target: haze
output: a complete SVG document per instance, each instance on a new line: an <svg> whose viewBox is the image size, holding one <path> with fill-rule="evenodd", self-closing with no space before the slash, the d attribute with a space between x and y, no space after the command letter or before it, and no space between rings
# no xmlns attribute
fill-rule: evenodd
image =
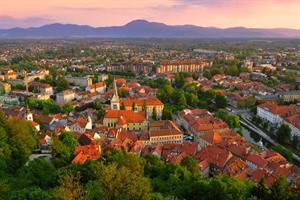
<svg viewBox="0 0 300 200"><path fill-rule="evenodd" d="M191 24L201 26L209 27L211 26L223 28L234 27L240 26L250 28L289 28L300 29L300 0L163 0L84 0L66 0L62 1L58 0L0 0L0 28L27 27L36 27L53 23L68 23L85 25L89 25L94 27L123 25L135 19L145 19L149 21L153 21L165 23L171 25Z"/></svg>

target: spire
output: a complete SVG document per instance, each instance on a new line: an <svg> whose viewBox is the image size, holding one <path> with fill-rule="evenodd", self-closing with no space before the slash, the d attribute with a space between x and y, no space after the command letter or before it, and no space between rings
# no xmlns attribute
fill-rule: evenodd
<svg viewBox="0 0 300 200"><path fill-rule="evenodd" d="M28 104L28 100L24 101L26 102L26 111L28 115L30 112L29 105Z"/></svg>
<svg viewBox="0 0 300 200"><path fill-rule="evenodd" d="M114 77L113 86L113 93L114 91L113 97L118 98L119 98L118 95L118 93L115 79Z"/></svg>

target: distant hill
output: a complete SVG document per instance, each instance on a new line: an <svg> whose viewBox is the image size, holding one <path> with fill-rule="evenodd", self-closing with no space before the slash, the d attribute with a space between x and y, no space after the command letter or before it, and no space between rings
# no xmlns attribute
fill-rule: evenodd
<svg viewBox="0 0 300 200"><path fill-rule="evenodd" d="M251 38L274 37L278 37L282 38L289 37L300 37L300 30L294 29L276 28L278 29L265 29L251 28L237 27L224 29L211 27L203 27L191 25L178 25L172 26L161 23L153 22L149 22L145 20L134 20L123 26L101 27L95 28L87 25L61 24L57 23L35 28L22 28L0 29L0 38L25 38L48 37L143 37L147 38L151 37L164 38Z"/></svg>

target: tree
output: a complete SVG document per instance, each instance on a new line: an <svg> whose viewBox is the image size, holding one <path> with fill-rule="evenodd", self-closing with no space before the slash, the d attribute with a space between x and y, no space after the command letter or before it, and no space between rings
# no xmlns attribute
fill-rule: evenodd
<svg viewBox="0 0 300 200"><path fill-rule="evenodd" d="M124 102L122 102L120 108L120 110L125 110L125 106Z"/></svg>
<svg viewBox="0 0 300 200"><path fill-rule="evenodd" d="M291 187L286 180L286 178L282 177L280 177L275 180L275 182L271 185L270 189L271 193L270 194L269 199L278 200L284 200L293 199L294 196L292 192Z"/></svg>
<svg viewBox="0 0 300 200"><path fill-rule="evenodd" d="M119 167L114 163L107 166L102 165L97 178L94 182L90 184L90 191L91 193L90 198L93 199L102 195L102 199L128 199L137 200L150 199L151 186L149 180L137 173L132 172L130 169L124 166Z"/></svg>
<svg viewBox="0 0 300 200"><path fill-rule="evenodd" d="M72 112L74 110L74 106L72 104L68 103L67 103L65 104L64 104L62 108L63 110L63 112L68 113Z"/></svg>
<svg viewBox="0 0 300 200"><path fill-rule="evenodd" d="M291 136L291 129L288 125L284 124L282 124L276 133L276 138L279 142L280 141L284 143L287 143L289 140Z"/></svg>
<svg viewBox="0 0 300 200"><path fill-rule="evenodd" d="M198 173L199 171L197 164L198 166L198 164L196 160L192 157L191 156L187 156L183 158L180 163L181 166L186 167L187 170L193 173Z"/></svg>
<svg viewBox="0 0 300 200"><path fill-rule="evenodd" d="M67 173L60 176L59 179L59 186L56 188L53 196L58 199L65 200L83 200L87 199L88 195L88 191L84 190L82 183L80 182L81 176L80 172L78 172L74 175L71 171L67 171Z"/></svg>
<svg viewBox="0 0 300 200"><path fill-rule="evenodd" d="M297 148L299 147L300 143L300 137L298 135L294 135L291 142L294 147Z"/></svg>
<svg viewBox="0 0 300 200"><path fill-rule="evenodd" d="M225 96L219 93L216 93L215 98L215 102L217 107L220 108L225 108L227 104L227 100Z"/></svg>
<svg viewBox="0 0 300 200"><path fill-rule="evenodd" d="M210 71L206 70L205 71L203 75L205 77L210 80L212 77L212 75Z"/></svg>
<svg viewBox="0 0 300 200"><path fill-rule="evenodd" d="M240 128L241 126L239 122L239 117L236 115L230 115L226 116L224 121L227 123L230 128Z"/></svg>
<svg viewBox="0 0 300 200"><path fill-rule="evenodd" d="M157 111L156 106L153 107L152 118L153 120L157 120Z"/></svg>
<svg viewBox="0 0 300 200"><path fill-rule="evenodd" d="M47 189L51 186L51 182L54 180L55 174L55 169L45 158L41 157L39 157L29 162L28 166L23 166L18 172L17 178L20 180L15 184L19 186L19 188L23 188L33 186L39 187L43 189Z"/></svg>
<svg viewBox="0 0 300 200"><path fill-rule="evenodd" d="M62 167L64 166L71 161L72 157L73 154L74 156L74 149L70 149L70 147L62 142L55 133L54 135L53 133L52 140L52 157L53 155L52 162L55 167Z"/></svg>
<svg viewBox="0 0 300 200"><path fill-rule="evenodd" d="M51 200L52 198L51 193L50 195L48 191L45 191L38 187L30 187L32 188L24 187L26 188L13 192L10 198L12 200L19 200L24 199L28 200L32 199L37 200Z"/></svg>
<svg viewBox="0 0 300 200"><path fill-rule="evenodd" d="M60 76L56 82L57 88L57 92L59 92L69 89L69 85L70 86L68 81L62 77L61 78Z"/></svg>
<svg viewBox="0 0 300 200"><path fill-rule="evenodd" d="M228 115L229 114L228 110L220 108L220 109L217 110L214 115L215 115L215 117L225 120L225 119Z"/></svg>
<svg viewBox="0 0 300 200"><path fill-rule="evenodd" d="M146 101L144 100L142 108L142 111L147 111L147 108Z"/></svg>

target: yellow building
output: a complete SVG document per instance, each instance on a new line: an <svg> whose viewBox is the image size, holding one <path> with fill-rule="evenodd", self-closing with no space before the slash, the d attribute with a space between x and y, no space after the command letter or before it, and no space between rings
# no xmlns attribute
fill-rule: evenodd
<svg viewBox="0 0 300 200"><path fill-rule="evenodd" d="M103 119L103 125L109 127L113 127L122 128L126 130L147 130L148 128L148 124L145 111L137 112L139 111L125 110L108 110Z"/></svg>
<svg viewBox="0 0 300 200"><path fill-rule="evenodd" d="M151 118L153 114L153 110L156 109L157 117L157 119L161 119L162 117L162 113L164 106L164 104L158 99L123 99L125 100L120 100L120 107L124 106L125 108L125 110L132 110L133 105L134 103L137 107L138 111L142 111L144 106L145 107L146 107L145 111L147 111L147 116L149 120Z"/></svg>
<svg viewBox="0 0 300 200"><path fill-rule="evenodd" d="M172 144L170 143L181 144L183 141L183 135L182 131L178 128L174 122L169 120L164 120L162 121L158 121L150 122L149 127L149 131L146 130L142 132L142 133L139 140L143 142L144 145L152 144L151 145L160 143L161 144Z"/></svg>

